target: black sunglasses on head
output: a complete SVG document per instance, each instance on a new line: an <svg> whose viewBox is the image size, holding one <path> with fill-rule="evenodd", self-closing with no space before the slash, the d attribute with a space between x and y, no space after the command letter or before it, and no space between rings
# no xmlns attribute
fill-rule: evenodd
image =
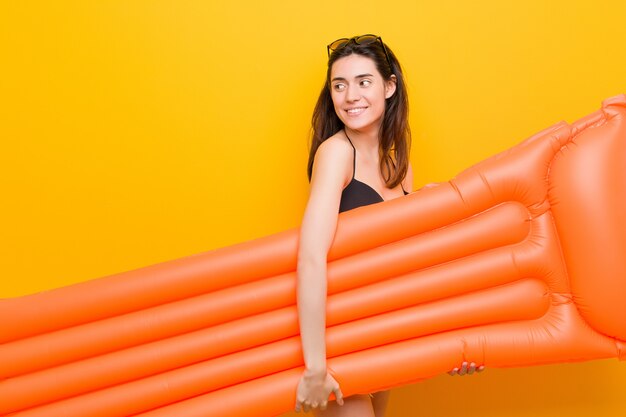
<svg viewBox="0 0 626 417"><path fill-rule="evenodd" d="M373 34L364 34L366 35L361 35L350 38L341 38L336 40L327 46L328 57L330 58L331 51L336 51L348 45L352 40L355 44L362 45L366 45L374 43L380 41L382 47L385 53L386 58L390 68L392 67L388 53L386 48L383 42L381 37Z"/></svg>

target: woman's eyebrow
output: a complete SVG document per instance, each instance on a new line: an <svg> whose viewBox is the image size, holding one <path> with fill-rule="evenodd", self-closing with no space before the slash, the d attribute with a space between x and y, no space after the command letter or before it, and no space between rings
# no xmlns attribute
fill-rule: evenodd
<svg viewBox="0 0 626 417"><path fill-rule="evenodd" d="M355 79L370 76L370 77L374 75L367 73L365 74L361 74L354 77ZM346 81L346 79L342 77L336 77L332 79L331 82L338 80Z"/></svg>

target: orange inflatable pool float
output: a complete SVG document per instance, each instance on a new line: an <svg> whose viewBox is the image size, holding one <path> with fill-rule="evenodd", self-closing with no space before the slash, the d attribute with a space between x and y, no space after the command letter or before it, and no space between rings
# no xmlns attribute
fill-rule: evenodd
<svg viewBox="0 0 626 417"><path fill-rule="evenodd" d="M465 360L492 367L515 367L626 356L626 215L626 96L622 94L603 101L601 109L573 123L558 122L512 148L471 167L448 182L392 200L341 213L328 261L327 350L329 368L346 396L400 386L443 373ZM293 409L302 363L296 304L296 258L299 229L292 230L204 253L45 292L0 301L0 415L27 417L202 416L274 416Z"/></svg>

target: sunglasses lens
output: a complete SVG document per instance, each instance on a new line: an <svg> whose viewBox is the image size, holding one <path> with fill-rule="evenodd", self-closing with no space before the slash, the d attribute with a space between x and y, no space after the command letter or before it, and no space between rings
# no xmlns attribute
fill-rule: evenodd
<svg viewBox="0 0 626 417"><path fill-rule="evenodd" d="M355 39L355 42L362 45L366 45L374 43L378 40L378 37L374 35L363 35Z"/></svg>
<svg viewBox="0 0 626 417"><path fill-rule="evenodd" d="M334 51L343 47L348 43L349 43L350 39L344 38L340 39L339 39L330 44L330 49Z"/></svg>

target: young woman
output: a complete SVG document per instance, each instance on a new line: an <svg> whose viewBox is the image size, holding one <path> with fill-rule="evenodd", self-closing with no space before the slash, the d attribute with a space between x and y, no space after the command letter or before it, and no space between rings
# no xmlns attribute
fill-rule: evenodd
<svg viewBox="0 0 626 417"><path fill-rule="evenodd" d="M337 381L327 372L325 342L326 280L327 254L334 237L339 212L400 197L412 190L412 170L409 160L411 138L408 120L408 97L401 67L394 54L379 36L368 34L351 38L342 38L327 46L329 57L326 81L317 102L312 119L313 134L308 164L308 174L311 188L300 231L297 271L297 302L305 369L297 388L296 411L313 409L318 416L334 416L383 417L389 392L384 391L368 395L354 395L344 399ZM461 369L455 368L450 374L473 373L476 365L464 363ZM335 394L336 402L327 403L330 392Z"/></svg>

